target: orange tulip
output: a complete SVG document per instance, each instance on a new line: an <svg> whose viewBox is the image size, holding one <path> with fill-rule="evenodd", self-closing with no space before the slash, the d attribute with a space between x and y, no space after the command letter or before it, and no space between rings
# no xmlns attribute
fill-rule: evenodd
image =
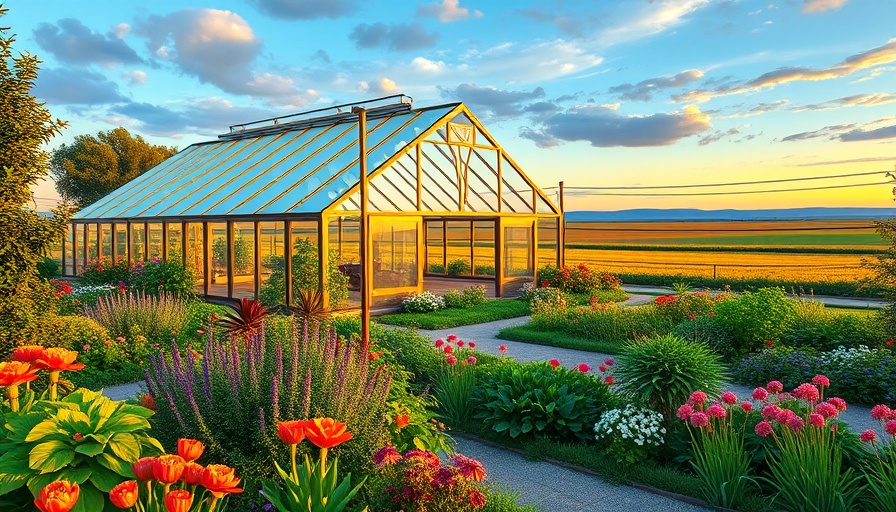
<svg viewBox="0 0 896 512"><path fill-rule="evenodd" d="M113 487L109 494L109 497L112 504L121 509L127 509L132 507L136 504L138 497L138 489L137 482L133 480L123 482Z"/></svg>
<svg viewBox="0 0 896 512"><path fill-rule="evenodd" d="M4 362L0 363L0 386L15 386L32 381L37 379L37 369L31 367L30 363L18 361L12 361L10 362Z"/></svg>
<svg viewBox="0 0 896 512"><path fill-rule="evenodd" d="M307 438L316 446L323 449L329 449L349 440L352 438L352 434L346 431L347 425L331 418L315 418L306 426L305 431Z"/></svg>
<svg viewBox="0 0 896 512"><path fill-rule="evenodd" d="M178 439L177 449L178 453L186 462L191 462L199 458L203 454L205 447L202 442L194 439Z"/></svg>
<svg viewBox="0 0 896 512"><path fill-rule="evenodd" d="M34 345L19 346L13 351L12 358L13 361L26 362L30 363L35 361L43 355L45 347Z"/></svg>
<svg viewBox="0 0 896 512"><path fill-rule="evenodd" d="M185 462L183 458L177 455L164 454L154 460L153 467L153 476L160 482L167 484L171 484L177 482L181 477L184 470Z"/></svg>
<svg viewBox="0 0 896 512"><path fill-rule="evenodd" d="M312 422L303 420L295 420L291 421L278 422L278 434L281 440L286 444L295 445L300 443L306 438L305 428Z"/></svg>
<svg viewBox="0 0 896 512"><path fill-rule="evenodd" d="M77 484L66 481L58 481L49 484L42 489L34 503L41 512L68 512L74 507L78 500L79 496L79 488Z"/></svg>
<svg viewBox="0 0 896 512"><path fill-rule="evenodd" d="M149 481L154 480L153 468L155 464L156 457L143 457L131 466L137 480L141 481Z"/></svg>
<svg viewBox="0 0 896 512"><path fill-rule="evenodd" d="M202 465L194 462L189 462L185 464L182 480L187 484L195 486L201 484L202 479L205 469Z"/></svg>
<svg viewBox="0 0 896 512"><path fill-rule="evenodd" d="M61 348L55 347L46 349L41 357L35 361L35 365L39 368L51 371L76 371L85 368L85 364L74 362L78 354L77 352Z"/></svg>
<svg viewBox="0 0 896 512"><path fill-rule="evenodd" d="M203 475L201 484L209 490L215 498L220 498L226 494L241 493L243 490L237 487L241 479L237 477L234 469L225 465L213 464L206 467Z"/></svg>
<svg viewBox="0 0 896 512"><path fill-rule="evenodd" d="M176 490L167 493L164 497L164 504L167 512L189 512L192 506L194 495L186 490Z"/></svg>

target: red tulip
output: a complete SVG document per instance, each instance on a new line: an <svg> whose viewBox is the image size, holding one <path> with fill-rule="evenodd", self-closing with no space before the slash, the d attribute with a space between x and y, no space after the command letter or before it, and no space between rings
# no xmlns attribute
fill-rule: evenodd
<svg viewBox="0 0 896 512"><path fill-rule="evenodd" d="M121 509L127 509L132 507L136 504L138 497L138 489L137 482L132 480L121 483L112 488L109 494L109 498L113 505Z"/></svg>

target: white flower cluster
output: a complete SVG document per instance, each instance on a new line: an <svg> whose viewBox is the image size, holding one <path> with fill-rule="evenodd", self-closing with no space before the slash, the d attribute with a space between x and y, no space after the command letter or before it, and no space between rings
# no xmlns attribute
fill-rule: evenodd
<svg viewBox="0 0 896 512"><path fill-rule="evenodd" d="M422 293L408 296L402 302L404 311L412 313L421 313L430 312L445 308L445 302L443 298L428 291Z"/></svg>
<svg viewBox="0 0 896 512"><path fill-rule="evenodd" d="M118 287L114 285L108 284L103 284L101 285L79 285L73 286L72 290L71 295L76 296L84 294L100 293L112 291L117 289Z"/></svg>
<svg viewBox="0 0 896 512"><path fill-rule="evenodd" d="M869 358L876 355L882 351L875 349L869 349L866 345L861 345L857 348L846 348L841 346L836 349L824 353L820 356L825 365L837 367L847 366L853 363L866 361Z"/></svg>
<svg viewBox="0 0 896 512"><path fill-rule="evenodd" d="M659 446L663 444L666 430L662 425L662 414L648 409L629 405L624 409L613 409L603 414L599 422L594 425L595 439L611 439L615 437L619 437L624 440L630 440L638 446Z"/></svg>

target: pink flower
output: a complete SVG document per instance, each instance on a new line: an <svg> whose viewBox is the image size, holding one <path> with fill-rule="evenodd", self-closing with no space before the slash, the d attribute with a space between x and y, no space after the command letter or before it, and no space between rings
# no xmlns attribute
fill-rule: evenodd
<svg viewBox="0 0 896 512"><path fill-rule="evenodd" d="M607 384L612 384L614 383L614 379L613 376L607 376L604 378L604 382Z"/></svg>
<svg viewBox="0 0 896 512"><path fill-rule="evenodd" d="M373 456L374 463L379 467L392 464L400 460L401 456L399 452L390 446L386 446L377 451Z"/></svg>
<svg viewBox="0 0 896 512"><path fill-rule="evenodd" d="M445 345L443 351L444 349L444 353L449 354L451 354L453 351L453 347L450 345Z"/></svg>
<svg viewBox="0 0 896 512"><path fill-rule="evenodd" d="M818 375L812 378L812 383L815 385L821 387L829 387L830 383L829 379L823 375Z"/></svg>
<svg viewBox="0 0 896 512"><path fill-rule="evenodd" d="M885 431L889 434L895 436L896 436L896 420L889 420L885 425Z"/></svg>
<svg viewBox="0 0 896 512"><path fill-rule="evenodd" d="M457 361L456 357L453 355L448 355L448 358L447 356L446 360L449 365L455 365Z"/></svg>
<svg viewBox="0 0 896 512"><path fill-rule="evenodd" d="M591 370L590 366L585 363L580 363L577 367L578 371L582 373L586 373L590 371Z"/></svg>
<svg viewBox="0 0 896 512"><path fill-rule="evenodd" d="M477 359L475 356L471 355L467 358L468 365L469 364L474 365L477 363Z"/></svg>
<svg viewBox="0 0 896 512"><path fill-rule="evenodd" d="M770 420L776 418L778 414L781 410L777 405L771 404L773 405L768 405L763 408L761 412L762 416L767 420Z"/></svg>
<svg viewBox="0 0 896 512"><path fill-rule="evenodd" d="M709 418L706 413L700 412L694 412L690 417L690 421L692 426L699 427L704 427L709 423Z"/></svg>
<svg viewBox="0 0 896 512"><path fill-rule="evenodd" d="M758 387L753 390L752 394L752 398L756 400L766 400L768 396L768 391L762 387Z"/></svg>
<svg viewBox="0 0 896 512"><path fill-rule="evenodd" d="M780 381L774 380L768 383L766 387L769 392L774 393L778 393L783 391L783 385Z"/></svg>
<svg viewBox="0 0 896 512"><path fill-rule="evenodd" d="M458 340L457 342L457 346L459 347L463 347L464 346L464 342L462 340Z"/></svg>
<svg viewBox="0 0 896 512"><path fill-rule="evenodd" d="M821 414L815 413L811 413L808 417L810 425L814 427L823 427L825 424L825 418Z"/></svg>
<svg viewBox="0 0 896 512"><path fill-rule="evenodd" d="M788 423L791 419L797 416L795 412L791 410L787 409L782 409L784 410L779 410L777 415L775 418L779 423L784 424Z"/></svg>
<svg viewBox="0 0 896 512"><path fill-rule="evenodd" d="M606 371L606 369L605 365L599 365L598 370L602 373Z"/></svg>
<svg viewBox="0 0 896 512"><path fill-rule="evenodd" d="M559 367L560 366L560 362L556 359L551 359L549 362L550 366L555 369Z"/></svg>
<svg viewBox="0 0 896 512"><path fill-rule="evenodd" d="M613 358L609 358L604 361L604 364L608 366L612 366L615 365L615 361Z"/></svg>
<svg viewBox="0 0 896 512"><path fill-rule="evenodd" d="M450 342L454 342L456 341L458 337L454 334L449 334L447 337L447 341Z"/></svg>
<svg viewBox="0 0 896 512"><path fill-rule="evenodd" d="M773 347L774 345L774 341L770 340L766 340L765 344L770 347Z"/></svg>
<svg viewBox="0 0 896 512"><path fill-rule="evenodd" d="M689 402L696 406L700 406L707 400L707 396L705 392L700 391L696 391L691 394L689 398Z"/></svg>
<svg viewBox="0 0 896 512"><path fill-rule="evenodd" d="M798 398L811 402L815 402L819 399L820 395L818 388L811 384L807 383L802 383L793 391L793 395Z"/></svg>
<svg viewBox="0 0 896 512"><path fill-rule="evenodd" d="M814 412L820 415L824 418L833 418L838 416L839 412L837 408L832 404L828 402L823 402L816 405Z"/></svg>
<svg viewBox="0 0 896 512"><path fill-rule="evenodd" d="M687 421L694 412L693 407L689 404L684 404L678 408L676 414L678 418L682 420Z"/></svg>
<svg viewBox="0 0 896 512"><path fill-rule="evenodd" d="M773 433L773 429L771 424L767 421L761 421L756 424L754 431L757 435L761 437L765 437Z"/></svg>
<svg viewBox="0 0 896 512"><path fill-rule="evenodd" d="M445 343L443 339L440 338L435 341L435 347L437 348L441 348Z"/></svg>
<svg viewBox="0 0 896 512"><path fill-rule="evenodd" d="M724 418L727 414L724 408L720 404L716 403L717 404L713 404L707 408L706 413L708 416L716 418Z"/></svg>
<svg viewBox="0 0 896 512"><path fill-rule="evenodd" d="M876 441L877 435L875 431L871 429L869 429L862 432L860 437L862 442L870 443Z"/></svg>
<svg viewBox="0 0 896 512"><path fill-rule="evenodd" d="M847 405L846 401L841 398L837 397L832 397L828 399L827 398L827 402L833 405L840 411L847 411Z"/></svg>
<svg viewBox="0 0 896 512"><path fill-rule="evenodd" d="M748 414L752 412L753 411L753 407L752 403L748 402L742 402L740 405L743 410Z"/></svg>
<svg viewBox="0 0 896 512"><path fill-rule="evenodd" d="M499 351L501 351L503 353L507 351L507 346L502 344L502 345L499 346Z"/></svg>
<svg viewBox="0 0 896 512"><path fill-rule="evenodd" d="M885 420L890 418L893 412L888 406L882 404L876 405L871 409L871 415L872 419L879 420Z"/></svg>
<svg viewBox="0 0 896 512"><path fill-rule="evenodd" d="M731 405L737 403L738 399L736 395L733 392L727 391L721 394L721 399L725 404Z"/></svg>
<svg viewBox="0 0 896 512"><path fill-rule="evenodd" d="M787 422L786 424L791 430L796 431L802 429L805 423L803 419L798 416L794 414Z"/></svg>
<svg viewBox="0 0 896 512"><path fill-rule="evenodd" d="M476 343L471 341L472 342L468 342L468 347L472 349L476 347Z"/></svg>

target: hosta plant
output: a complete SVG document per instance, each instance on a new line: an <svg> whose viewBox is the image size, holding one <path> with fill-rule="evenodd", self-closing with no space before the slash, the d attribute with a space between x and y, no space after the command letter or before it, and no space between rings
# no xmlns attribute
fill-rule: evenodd
<svg viewBox="0 0 896 512"><path fill-rule="evenodd" d="M606 383L583 372L552 365L546 362L536 362L520 365L500 365L481 382L474 397L474 404L479 412L474 416L485 426L499 432L506 433L512 437L542 437L563 440L590 440L592 436L592 427L604 410L611 409L615 401Z"/></svg>

